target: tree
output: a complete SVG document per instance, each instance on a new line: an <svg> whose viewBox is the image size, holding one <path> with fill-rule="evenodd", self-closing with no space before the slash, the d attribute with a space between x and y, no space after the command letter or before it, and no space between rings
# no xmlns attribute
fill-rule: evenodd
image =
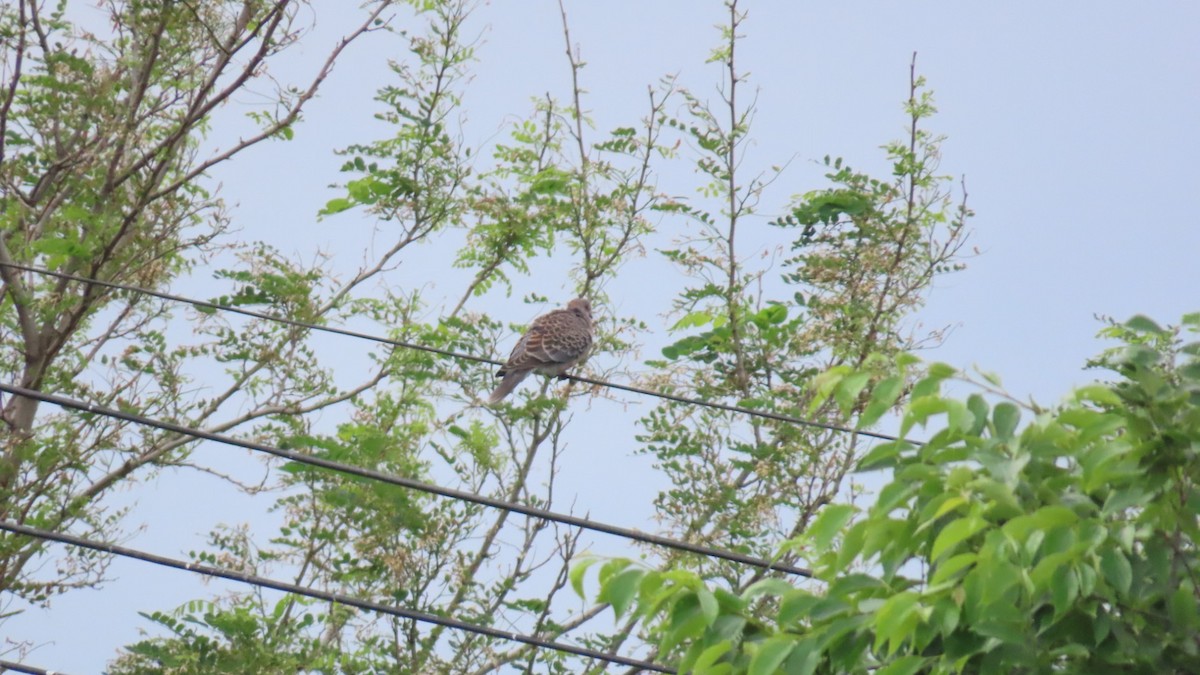
<svg viewBox="0 0 1200 675"><path fill-rule="evenodd" d="M534 257L570 253L576 293L603 301L605 285L650 227L643 215L657 198L649 184L650 160L658 154L661 99L655 93L641 134L629 126L593 142L577 98L567 107L551 99L538 100L532 117L513 126L510 139L495 146L492 168L469 172L451 120L459 101L456 90L474 51L462 38L470 2L438 2L422 14L426 30L406 36L414 62L392 64L398 83L381 88L377 99L386 109L378 118L396 127L392 137L347 148L345 196L329 201L326 218L360 208L401 233L403 245L435 239L451 226L464 230L467 245L459 250L454 264L466 272L457 303L426 324L418 317L423 305L418 297L354 298L348 310L395 329L392 337L466 353L497 354L502 325L468 306L493 287L508 285L513 274L529 273ZM579 534L468 504L411 495L403 491L286 464L283 483L296 493L280 499L289 521L269 546L232 534L213 539L215 547L251 569L287 567L299 583L397 603L481 625L526 626L530 632L557 636L594 618L600 609L563 617L563 591ZM490 372L416 352L396 350L378 357L393 386L353 398L353 411L334 433L316 433L306 419L291 417L261 430L279 445L309 448L318 455L537 506L551 505L554 467L561 457L569 398L584 395L573 383L551 398L548 385L499 409L478 408L490 387ZM212 670L261 668L260 654L272 653L272 667L296 663L331 672L364 672L401 666L414 672L487 672L528 661L564 673L575 668L560 658L405 620L351 615L289 597L275 604L246 595L224 606L192 605L150 616L174 635L131 645L113 672L137 672L179 662ZM636 328L634 322L604 315L592 358L628 350L619 333ZM541 461L552 471L544 487L529 479Z"/></svg>
<svg viewBox="0 0 1200 675"><path fill-rule="evenodd" d="M922 79L911 64L909 97L905 104L908 138L885 145L893 175L882 180L852 169L840 158L824 158L831 187L806 192L772 223L792 236L780 284L767 277L769 267L749 270L736 249L738 228L751 221L765 192L780 176L778 168L744 179L744 151L754 110L739 103L738 92L744 81L735 60L744 13L731 1L721 43L709 58L725 70L719 108L684 90L685 116L667 122L697 149L696 170L707 182L701 187L711 206L674 201L659 207L683 214L695 224L679 247L664 254L697 283L682 290L674 304L679 318L672 330L686 335L663 350L663 358L647 362L655 373L646 379L653 386L707 400L728 402L776 413L798 414L832 425L878 409L880 404L847 389L840 405L810 405L812 377L823 371L854 371L851 381L859 388L878 380L891 406L912 382L876 368L890 357L940 339L939 335L906 335L903 321L922 305L935 275L961 269L958 254L967 237L966 192L955 205L949 178L938 174L941 139L921 126L937 111ZM857 436L667 402L642 419L640 440L674 487L658 496L658 511L679 537L771 557L784 542L807 530L818 510L846 490L845 477L862 450ZM693 556L670 564L724 580L733 589L743 589L761 579L764 572ZM631 621L613 644L618 644L634 629ZM787 551L782 562L793 563L797 554Z"/></svg>
<svg viewBox="0 0 1200 675"><path fill-rule="evenodd" d="M649 625L662 653L673 655L680 673L792 673L876 671L882 673L1136 672L1193 673L1200 665L1197 567L1200 501L1200 341L1183 342L1200 334L1200 314L1189 314L1177 328L1163 328L1144 316L1107 327L1101 335L1122 341L1090 364L1114 371L1116 380L1079 387L1056 409L1020 403L1003 393L995 376L987 376L964 402L941 394L942 382L965 375L944 364L928 364L910 393L899 431L903 440L918 426L933 431L926 442L900 440L879 444L860 461L860 471L890 470L892 478L867 510L843 503L825 506L807 530L783 548L813 565L814 579L802 585L768 578L743 589L714 584L695 573L679 569L651 570L623 561L610 561L601 568L602 598ZM847 411L861 388L852 372L833 372L820 390ZM918 364L907 356L898 360L899 373L906 377ZM893 394L877 386L871 400L888 400ZM578 589L587 566L575 570ZM1021 427L1022 412L1032 417Z"/></svg>
<svg viewBox="0 0 1200 675"><path fill-rule="evenodd" d="M200 341L180 345L167 330L178 314L167 302L51 277L17 267L30 265L112 282L159 289L192 269L204 256L232 243L222 238L230 222L221 200L207 188L203 178L213 167L269 139L285 139L343 50L370 29L389 2L372 3L360 27L335 46L310 82L260 92L269 102L251 115L260 128L206 156L200 144L233 96L263 82L265 69L301 39L295 23L299 2L112 3L99 29L75 24L64 2L52 10L37 0L22 0L0 8L4 85L0 106L0 376L7 382L141 411L213 430L233 430L272 415L318 410L350 395L331 387L327 376L306 354L301 332L263 325L244 336L213 316L192 322ZM116 486L150 475L160 467L189 465L188 439L144 432L125 424L48 411L31 399L9 397L0 411L5 430L0 467L0 517L17 522L109 538L118 537L121 513L108 508L106 498ZM247 249L256 263L234 277L259 290L236 301L268 301L283 311L316 319L337 312L339 298L362 281L357 278L322 303L308 296L311 280L264 247ZM47 579L31 574L28 563L43 547L24 537L0 536L0 588L36 603L71 588L95 584L106 559L80 554L64 574ZM202 363L224 365L227 377L204 396L190 395L188 383Z"/></svg>
<svg viewBox="0 0 1200 675"><path fill-rule="evenodd" d="M465 353L498 354L511 328L483 310L488 294L512 293L520 277L566 259L570 289L602 306L617 272L657 231L678 234L665 262L689 278L673 308L678 336L638 383L713 400L839 423L889 408L913 382L886 370L887 359L930 337L905 334L902 321L923 301L934 275L954 269L970 213L937 172L940 140L922 127L935 108L914 69L906 108L907 138L885 147L893 175L877 180L828 157L830 187L802 193L773 224L787 246L781 278L747 260L739 242L781 169L746 179L745 150L754 110L739 93L746 79L734 61L745 13L733 1L713 60L726 75L722 98L715 106L669 79L650 91L644 117L605 133L594 130L585 109L584 64L562 11L569 99L539 98L504 140L481 152L464 139L458 118L475 51L468 28L475 5L465 0L372 4L357 32L338 45L307 89L278 91L281 106L256 112L261 133L202 160L198 153L225 101L261 73L264 62L305 37L289 27L296 3L114 3L113 34L96 37L30 1L4 12L7 79L4 227L0 318L12 381L213 431L231 432L322 457L537 506L552 507L575 400L600 393L573 382L527 386L501 408L480 407L492 373L472 364L389 346L369 352L374 368L356 383L338 378L305 329L263 319L234 326L220 312L186 312L140 295L67 282L10 266L22 264L159 289L234 244L223 232L230 219L205 177L216 164L258 142L305 132L298 115L349 41L373 30L408 49L375 99L390 134L343 150L344 185L319 216L331 225L358 214L377 227L377 242L348 281L338 281L333 266L299 264L262 242L236 249L241 262L217 273L231 289L218 300L316 324L369 322L399 340ZM267 541L236 524L216 524L199 559L405 607L614 650L639 638L635 625L603 626L604 604L578 609L567 590L581 535L538 521L287 463L269 463L284 525ZM241 594L148 613L160 632L127 647L111 672L323 671L496 672L510 667L574 673L593 665L521 646L283 596ZM862 450L855 438L670 403L645 415L640 442L676 488L656 500L669 535L762 555L810 528L819 509L846 489L845 476ZM120 537L123 514L105 508L110 489L168 466L217 471L193 454L190 440L8 399L3 416L10 427L2 518L109 539ZM96 584L106 558L82 556L78 577L39 578L28 565L44 548L23 537L0 538L0 587L37 602L73 586ZM454 268L438 281L455 299L441 304L417 291L381 284L381 272L422 254L420 246L453 251ZM622 369L646 325L604 310L588 373L603 379ZM745 589L762 575L696 558L668 556L662 561ZM656 174L683 157L699 171L699 200L663 193ZM828 369L848 373L833 404L812 396L811 378ZM540 307L552 299L532 293L524 300ZM891 398L859 394L870 383Z"/></svg>

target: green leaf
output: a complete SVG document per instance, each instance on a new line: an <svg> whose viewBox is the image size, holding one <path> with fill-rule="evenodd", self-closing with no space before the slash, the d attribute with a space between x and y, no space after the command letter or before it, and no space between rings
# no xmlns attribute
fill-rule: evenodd
<svg viewBox="0 0 1200 675"><path fill-rule="evenodd" d="M949 636L954 633L960 622L962 612L958 603L948 594L937 600L930 616L929 622L944 636Z"/></svg>
<svg viewBox="0 0 1200 675"><path fill-rule="evenodd" d="M873 576L860 573L851 573L839 577L828 585L828 593L833 596L847 598L853 595L859 594L863 591L875 591L886 592L890 590L888 584Z"/></svg>
<svg viewBox="0 0 1200 675"><path fill-rule="evenodd" d="M994 407L993 414L993 420L995 428L995 434L997 438L1004 440L1011 439L1018 424L1020 416L1019 408L1015 405L1009 402L1001 402Z"/></svg>
<svg viewBox="0 0 1200 675"><path fill-rule="evenodd" d="M946 552L958 544L974 535L985 528L988 524L983 519L975 515L957 519L947 524L941 531L935 541L929 559L936 562Z"/></svg>
<svg viewBox="0 0 1200 675"><path fill-rule="evenodd" d="M329 200L323 209L321 209L317 215L324 216L336 214L347 210L353 207L354 203L349 199L340 197Z"/></svg>
<svg viewBox="0 0 1200 675"><path fill-rule="evenodd" d="M860 461L858 465L858 471L863 471L894 466L901 451L910 445L903 441L893 441L881 443L872 448Z"/></svg>
<svg viewBox="0 0 1200 675"><path fill-rule="evenodd" d="M938 362L934 362L929 365L925 376L914 385L910 395L914 399L926 396L934 396L940 391L940 383L944 380L957 375L958 371L950 365Z"/></svg>
<svg viewBox="0 0 1200 675"><path fill-rule="evenodd" d="M1091 652L1086 646L1077 643L1073 643L1051 651L1049 655L1055 658L1062 657L1067 657L1073 659L1086 659L1090 656Z"/></svg>
<svg viewBox="0 0 1200 675"><path fill-rule="evenodd" d="M759 313L766 318L770 323L776 325L784 323L787 319L789 314L787 306L782 304L770 304Z"/></svg>
<svg viewBox="0 0 1200 675"><path fill-rule="evenodd" d="M886 642L888 646L887 655L894 654L904 641L911 637L911 632L919 620L916 611L919 596L913 592L902 592L887 599L876 613L874 622L876 634L874 647L877 651Z"/></svg>
<svg viewBox="0 0 1200 675"><path fill-rule="evenodd" d="M948 429L964 433L968 432L974 425L975 421L975 417L966 405L959 401L955 400L948 400L947 405Z"/></svg>
<svg viewBox="0 0 1200 675"><path fill-rule="evenodd" d="M1154 494L1137 485L1111 492L1106 499L1100 513L1105 516L1110 516L1131 507L1143 505L1155 496Z"/></svg>
<svg viewBox="0 0 1200 675"><path fill-rule="evenodd" d="M1049 505L1039 509L1034 513L1014 518L1003 525L1002 529L1007 535L1020 542L1024 542L1031 532L1038 530L1045 532L1051 529L1076 523L1079 517L1069 508L1059 505Z"/></svg>
<svg viewBox="0 0 1200 675"><path fill-rule="evenodd" d="M564 192L570 180L570 176L559 169L552 167L544 170L536 175L529 189L532 194L554 194Z"/></svg>
<svg viewBox="0 0 1200 675"><path fill-rule="evenodd" d="M1075 559L1075 554L1071 551L1064 551L1050 554L1041 559L1030 574L1030 579L1040 588L1044 588L1052 582L1054 574L1062 567L1071 563Z"/></svg>
<svg viewBox="0 0 1200 675"><path fill-rule="evenodd" d="M586 598L583 589L584 578L588 569L597 562L600 558L583 558L574 564L569 571L569 580L573 589L580 598Z"/></svg>
<svg viewBox="0 0 1200 675"><path fill-rule="evenodd" d="M1153 367L1161 361L1162 355L1154 349L1148 346L1140 344L1130 344L1124 350L1122 357L1123 361L1127 364L1137 366L1144 369L1149 369Z"/></svg>
<svg viewBox="0 0 1200 675"><path fill-rule="evenodd" d="M890 409L895 405L903 389L904 380L899 376L891 376L879 382L872 391L870 400L859 419L858 426L864 428L872 426Z"/></svg>
<svg viewBox="0 0 1200 675"><path fill-rule="evenodd" d="M701 311L693 311L684 316L672 326L669 330L673 332L678 330L705 325L712 322L713 318L709 312Z"/></svg>
<svg viewBox="0 0 1200 675"><path fill-rule="evenodd" d="M906 502L919 491L920 486L912 482L904 481L893 481L881 489L875 504L871 508L871 513L882 516L886 516Z"/></svg>
<svg viewBox="0 0 1200 675"><path fill-rule="evenodd" d="M748 675L773 675L778 672L779 667L790 654L796 645L797 637L790 635L777 635L763 642L751 660L748 671Z"/></svg>
<svg viewBox="0 0 1200 675"><path fill-rule="evenodd" d="M623 616L637 594L638 585L645 573L643 569L631 567L624 570L606 582L601 591L599 598L601 602L607 602L612 605L615 613L618 617Z"/></svg>
<svg viewBox="0 0 1200 675"><path fill-rule="evenodd" d="M849 613L853 608L850 604L838 598L828 597L818 598L818 600L810 609L810 616L811 620L816 622L825 621L831 618Z"/></svg>
<svg viewBox="0 0 1200 675"><path fill-rule="evenodd" d="M977 436L986 426L988 418L989 406L985 399L978 394L972 394L968 397L967 408L974 418L974 422L971 427L968 433L973 436Z"/></svg>
<svg viewBox="0 0 1200 675"><path fill-rule="evenodd" d="M62 207L60 214L64 220L75 221L86 221L93 218L93 213L87 208L78 204L67 204Z"/></svg>
<svg viewBox="0 0 1200 675"><path fill-rule="evenodd" d="M1164 329L1151 319L1139 313L1124 323L1125 327L1137 332L1146 333L1153 333L1160 334L1165 333Z"/></svg>
<svg viewBox="0 0 1200 675"><path fill-rule="evenodd" d="M800 640L785 663L783 671L787 675L812 675L820 664L821 660L823 644L821 637L813 637L809 636Z"/></svg>
<svg viewBox="0 0 1200 675"><path fill-rule="evenodd" d="M1028 645L1028 638L1019 625L1014 622L1001 620L985 619L974 624L973 630L980 635L996 639L1009 644L1024 646Z"/></svg>
<svg viewBox="0 0 1200 675"><path fill-rule="evenodd" d="M764 578L750 585L741 595L742 600L750 600L761 595L767 595L779 597L795 592L796 588L784 580L777 578Z"/></svg>
<svg viewBox="0 0 1200 675"><path fill-rule="evenodd" d="M904 379L898 375L893 375L880 381L871 392L871 401L876 401L880 402L888 407L892 407L896 401L900 400L900 395L904 390Z"/></svg>
<svg viewBox="0 0 1200 675"><path fill-rule="evenodd" d="M870 379L869 373L857 372L844 377L834 391L834 396L843 414L847 416L857 403L860 394Z"/></svg>
<svg viewBox="0 0 1200 675"><path fill-rule="evenodd" d="M684 592L678 599L671 608L668 627L659 643L659 648L663 651L668 651L687 640L698 639L709 624L700 607L700 603L696 594L691 592Z"/></svg>
<svg viewBox="0 0 1200 675"><path fill-rule="evenodd" d="M803 590L796 589L782 598L777 616L777 620L780 626L785 627L793 625L800 619L807 616L819 602L821 598Z"/></svg>
<svg viewBox="0 0 1200 675"><path fill-rule="evenodd" d="M1079 591L1079 578L1074 565L1063 565L1055 570L1051 578L1051 595L1056 617L1061 617L1069 611L1078 597Z"/></svg>
<svg viewBox="0 0 1200 675"><path fill-rule="evenodd" d="M875 671L875 675L912 675L920 670L926 664L926 658L921 656L909 655L894 660L886 666L880 669Z"/></svg>
<svg viewBox="0 0 1200 675"><path fill-rule="evenodd" d="M968 552L953 556L944 562L937 565L936 569L931 580L931 585L936 586L949 579L959 572L975 564L978 559L978 554L973 552Z"/></svg>
<svg viewBox="0 0 1200 675"><path fill-rule="evenodd" d="M961 506L967 505L969 503L967 499L960 495L955 495L944 501L934 513L932 520L936 520L946 514L957 509Z"/></svg>
<svg viewBox="0 0 1200 675"><path fill-rule="evenodd" d="M1122 402L1120 396L1113 391L1110 387L1100 384L1093 384L1081 387L1075 390L1074 396L1077 401L1090 401L1108 407L1116 407L1120 406Z"/></svg>
<svg viewBox="0 0 1200 675"><path fill-rule="evenodd" d="M1119 549L1109 546L1101 553L1100 562L1100 569L1107 583L1123 595L1128 594L1132 581L1132 567L1127 557Z"/></svg>
<svg viewBox="0 0 1200 675"><path fill-rule="evenodd" d="M947 412L950 406L950 402L938 396L931 395L927 395L919 398L915 398L909 402L906 418L911 418L913 422L923 425L927 423L929 418L935 415Z"/></svg>
<svg viewBox="0 0 1200 675"><path fill-rule="evenodd" d="M719 613L720 609L717 599L711 591L704 587L701 587L696 590L696 594L701 612L707 624L710 625L715 621Z"/></svg>
<svg viewBox="0 0 1200 675"><path fill-rule="evenodd" d="M813 543L815 549L820 552L827 550L836 536L840 533L856 512L856 508L848 504L833 504L823 508L818 516L808 528L805 533Z"/></svg>
<svg viewBox="0 0 1200 675"><path fill-rule="evenodd" d="M1184 379L1191 382L1200 382L1200 362L1194 362L1194 363L1183 365L1177 369L1177 373Z"/></svg>
<svg viewBox="0 0 1200 675"><path fill-rule="evenodd" d="M601 568L598 575L599 581L602 586L606 585L614 576L631 565L633 561L618 558L607 561Z"/></svg>
<svg viewBox="0 0 1200 675"><path fill-rule="evenodd" d="M809 415L815 413L825 402L834 391L843 378L850 374L851 370L848 366L836 366L815 376L808 385L813 391L813 397L808 408Z"/></svg>
<svg viewBox="0 0 1200 675"><path fill-rule="evenodd" d="M716 644L708 647L699 655L692 667L691 672L697 675L720 675L731 670L730 664L721 664L715 667L717 661L732 649L732 644L730 640L722 640Z"/></svg>
<svg viewBox="0 0 1200 675"><path fill-rule="evenodd" d="M1192 634L1197 627L1198 609L1195 595L1190 583L1184 583L1169 597L1168 612L1175 631L1180 634Z"/></svg>
<svg viewBox="0 0 1200 675"><path fill-rule="evenodd" d="M78 242L62 238L55 238L47 237L34 240L30 246L36 252L48 255L57 256L64 256L81 255L87 252Z"/></svg>

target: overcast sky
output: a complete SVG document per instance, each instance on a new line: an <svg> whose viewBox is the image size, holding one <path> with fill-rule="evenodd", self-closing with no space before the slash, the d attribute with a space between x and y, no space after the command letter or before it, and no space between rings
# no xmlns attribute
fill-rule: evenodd
<svg viewBox="0 0 1200 675"><path fill-rule="evenodd" d="M947 136L942 169L966 180L974 212L971 243L980 250L964 271L940 280L920 318L929 327L952 326L948 342L923 357L999 372L1011 393L1049 403L1096 375L1080 368L1098 350L1096 313L1123 319L1141 312L1167 324L1200 307L1200 227L1195 213L1200 181L1200 4L1191 2L779 2L748 2L740 64L759 96L750 162L761 166L792 161L767 207L778 208L793 194L822 187L815 161L827 154L844 156L854 167L887 174L880 145L903 135L909 61L914 50L941 112L927 126ZM354 216L317 222L316 211L335 194L325 187L339 179L334 150L384 134L371 120L373 91L387 80L386 59L404 57L398 43L373 36L351 48L290 142L261 146L214 171L245 238L269 241L307 259L319 248L345 257L345 270L359 263L366 226ZM583 50L585 101L601 132L631 122L644 113L646 86L671 73L701 95L714 94L720 71L704 62L724 15L720 2L608 0L567 3L573 40ZM111 571L118 580L98 590L75 592L7 623L11 638L44 642L28 662L77 674L96 672L146 624L135 612L170 608L187 599L241 589L233 584L201 584L184 574L117 561ZM483 4L475 17L483 40L465 100L467 141L483 147L546 92L565 98L569 81L557 4L548 0ZM147 524L130 544L174 557L199 548L214 518L254 521L270 532L265 502L202 499L212 482L173 484L167 475L153 494L139 494L135 523ZM649 527L650 500L628 511L606 502L604 482L649 469L648 459L632 456L633 420L650 405L639 401L632 410L600 405L592 422L624 427L619 443L576 441L575 460L563 475L579 510L626 525ZM316 29L293 66L302 74L356 18L343 0L316 2ZM636 279L611 287L618 313L638 313L662 334L672 282L662 296L639 293ZM495 313L513 321L528 320L531 309L515 298ZM399 278L438 278L437 264L407 266ZM560 279L539 287L553 299L567 300ZM203 275L179 290L211 297ZM767 230L768 213L749 227ZM461 290L434 287L449 298Z"/></svg>

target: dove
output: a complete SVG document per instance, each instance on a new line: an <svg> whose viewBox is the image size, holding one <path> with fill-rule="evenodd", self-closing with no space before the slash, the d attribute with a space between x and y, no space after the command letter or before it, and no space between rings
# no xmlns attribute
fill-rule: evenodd
<svg viewBox="0 0 1200 675"><path fill-rule="evenodd" d="M554 310L535 319L516 345L507 361L496 375L503 378L489 398L489 403L495 403L506 397L523 380L532 372L563 378L565 371L577 364L586 354L592 343L592 319L590 302L583 298L576 298L568 303L566 308Z"/></svg>

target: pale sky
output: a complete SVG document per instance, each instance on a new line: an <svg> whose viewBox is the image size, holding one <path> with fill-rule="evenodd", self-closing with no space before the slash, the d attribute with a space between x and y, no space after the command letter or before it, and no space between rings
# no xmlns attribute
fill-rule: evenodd
<svg viewBox="0 0 1200 675"><path fill-rule="evenodd" d="M1048 404L1095 375L1080 368L1098 350L1096 313L1123 319L1140 312L1167 324L1200 307L1200 229L1195 204L1200 188L1200 4L1185 2L780 2L749 2L739 61L759 95L750 165L792 162L763 209L769 217L793 194L824 187L814 161L827 154L845 157L854 167L887 175L881 145L902 135L909 60L913 51L941 110L927 127L949 137L943 146L943 172L965 176L974 212L971 242L980 251L965 271L940 279L919 319L929 326L954 326L947 343L923 357L998 372L1012 393ZM245 239L263 239L309 260L319 246L348 270L358 263L371 224L351 214L318 222L314 214L334 193L325 186L340 180L335 149L387 133L371 120L374 90L386 82L385 58L403 58L399 43L371 35L352 47L306 115L293 142L262 145L214 171ZM646 86L673 72L699 95L714 94L720 71L704 62L725 13L719 2L612 0L567 3L573 41L583 49L585 100L601 133L643 115ZM245 589L229 582L201 583L187 574L117 560L103 588L72 593L6 623L8 637L44 643L27 662L76 674L97 672L148 623L135 612L171 609L185 600ZM557 4L548 0L486 3L475 16L484 40L464 102L468 142L483 147L547 91L563 99L569 83ZM633 455L634 420L652 404L629 397L630 409L605 402L575 413L581 429L608 428L607 436L578 435L558 498L597 519L651 529L653 479L648 458ZM179 558L204 546L205 532L216 522L244 522L270 534L269 499L213 499L214 480L169 475L130 494L139 505L129 524L146 526L126 544ZM665 342L667 302L684 280L666 280L660 293L647 292L636 270L662 265L650 258L610 289L617 313L639 313ZM318 27L295 66L302 74L356 18L345 1L318 0L315 11ZM434 293L457 298L458 287L438 287L439 262L407 263L390 282L432 281ZM612 504L610 484L643 475L642 504ZM175 290L205 298L225 291L200 274ZM258 466L233 449L204 447L213 464ZM517 292L494 312L515 322L531 317ZM747 239L779 235L763 218L748 227ZM567 300L561 279L537 286L553 300ZM603 541L597 550L627 555L620 542Z"/></svg>

